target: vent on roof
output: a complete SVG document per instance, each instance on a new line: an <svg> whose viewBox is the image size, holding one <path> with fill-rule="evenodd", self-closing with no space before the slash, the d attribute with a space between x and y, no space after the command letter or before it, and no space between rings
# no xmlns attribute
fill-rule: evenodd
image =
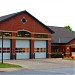
<svg viewBox="0 0 75 75"><path fill-rule="evenodd" d="M60 37L59 39L59 44L60 42Z"/></svg>

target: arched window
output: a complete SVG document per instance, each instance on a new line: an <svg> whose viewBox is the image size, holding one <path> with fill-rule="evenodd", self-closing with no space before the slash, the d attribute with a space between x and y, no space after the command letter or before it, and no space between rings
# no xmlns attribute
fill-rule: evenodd
<svg viewBox="0 0 75 75"><path fill-rule="evenodd" d="M25 31L18 31L16 35L18 37L31 37L31 34L29 32Z"/></svg>

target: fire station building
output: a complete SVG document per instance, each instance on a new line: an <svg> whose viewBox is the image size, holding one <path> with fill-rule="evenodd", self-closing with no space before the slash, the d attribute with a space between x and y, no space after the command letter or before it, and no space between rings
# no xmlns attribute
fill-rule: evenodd
<svg viewBox="0 0 75 75"><path fill-rule="evenodd" d="M1 34L3 33L3 50L4 54L3 54L4 59L23 59L27 58L25 59L34 58L47 58L51 57L51 34L55 33L50 29L37 19L31 15L31 14L26 11L22 11L17 13L16 13L0 17L0 36L2 36ZM0 37L0 60L2 56L1 57L2 53L1 55L2 47L2 37Z"/></svg>
<svg viewBox="0 0 75 75"><path fill-rule="evenodd" d="M21 12L13 13L13 14L9 14L10 15L2 16L2 17L0 17L0 59L2 59L2 35L3 35L3 57L4 59L34 59L35 58L36 59L36 58L51 58L51 55L53 52L59 52L59 53L62 53L64 51L66 57L71 56L72 54L74 54L75 51L74 50L75 49L75 40L73 35L74 35L72 32L71 35L69 34L70 32L66 30L65 31L64 30L63 31L60 31L61 30L61 28L59 28L57 29L57 27L49 27L45 25L37 19L28 12L26 11L21 11ZM69 35L72 36L71 38L68 39L67 38L63 38L63 37L65 37L66 34L67 34ZM60 35L58 35L58 32L61 32ZM63 33L66 33L66 34L63 34ZM57 31L58 29L59 31ZM67 33L65 31L67 31ZM61 35L63 35L61 36ZM58 49L60 49L58 50ZM64 32L63 32L64 31ZM67 36L66 36L67 37ZM62 39L61 39L62 38ZM67 39L67 40L66 39ZM72 51L72 52L71 52ZM73 52L73 53L72 53Z"/></svg>

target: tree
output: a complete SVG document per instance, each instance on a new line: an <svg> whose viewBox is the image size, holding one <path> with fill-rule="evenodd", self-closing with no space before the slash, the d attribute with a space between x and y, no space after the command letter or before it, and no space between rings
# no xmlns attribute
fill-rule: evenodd
<svg viewBox="0 0 75 75"><path fill-rule="evenodd" d="M71 27L69 25L64 27L66 28L66 29L72 32L75 32L75 31L73 31Z"/></svg>

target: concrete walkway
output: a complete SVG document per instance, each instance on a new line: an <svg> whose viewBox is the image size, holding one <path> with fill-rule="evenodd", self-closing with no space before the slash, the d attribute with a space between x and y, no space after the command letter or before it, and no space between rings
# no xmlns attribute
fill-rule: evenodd
<svg viewBox="0 0 75 75"><path fill-rule="evenodd" d="M25 59L25 60L6 60L4 61L5 63L16 64L16 65L19 65L22 66L23 68L25 68L25 69L33 69L33 70L46 70L51 68L69 68L69 67L74 67L75 68L75 61L71 61L71 60L62 60L62 59L28 59L28 60ZM9 69L5 69L5 68L3 69L2 70L4 71L5 70L8 71L9 70L9 71L15 71L20 69L14 69L13 68L11 69L9 68ZM1 69L0 70L1 70Z"/></svg>

